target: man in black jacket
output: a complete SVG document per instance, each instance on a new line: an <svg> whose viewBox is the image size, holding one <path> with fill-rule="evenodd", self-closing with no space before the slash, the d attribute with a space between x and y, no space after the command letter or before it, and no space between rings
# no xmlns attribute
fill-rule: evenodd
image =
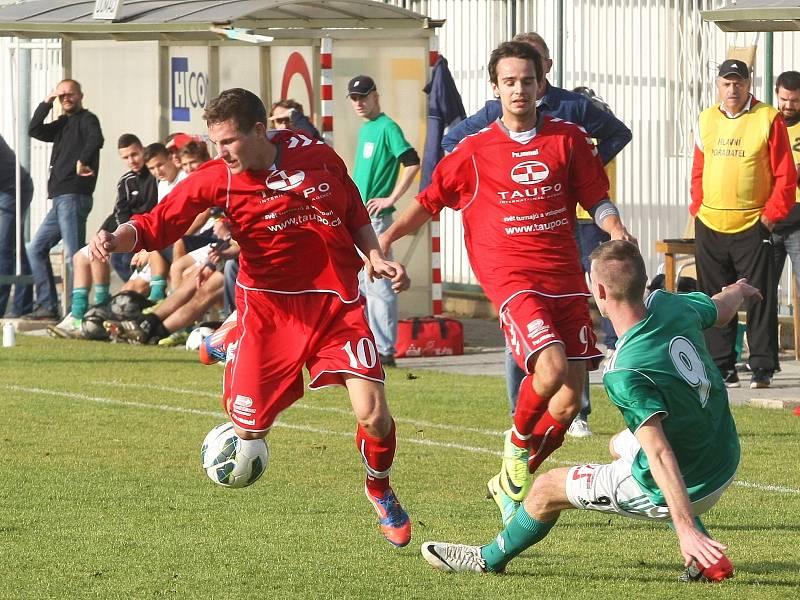
<svg viewBox="0 0 800 600"><path fill-rule="evenodd" d="M98 118L82 106L83 95L79 82L65 78L56 88L35 110L29 126L29 134L39 140L53 143L48 184L48 196L52 201L52 206L27 249L35 284L36 308L28 317L32 318L51 319L59 318L58 299L49 258L50 251L62 238L67 266L67 283L65 293L69 294L72 286L72 255L85 244L86 222L93 203L92 196L96 183L99 166L99 152L104 142ZM57 97L64 113L51 123L43 123Z"/></svg>

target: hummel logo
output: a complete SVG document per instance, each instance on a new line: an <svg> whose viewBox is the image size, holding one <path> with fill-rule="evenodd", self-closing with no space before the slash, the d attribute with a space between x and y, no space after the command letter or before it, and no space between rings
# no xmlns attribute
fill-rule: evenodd
<svg viewBox="0 0 800 600"><path fill-rule="evenodd" d="M297 134L290 138L288 144L288 148L294 148L300 145L303 147L313 144L314 140L305 136L301 134Z"/></svg>
<svg viewBox="0 0 800 600"><path fill-rule="evenodd" d="M528 156L535 156L539 155L539 149L535 149L533 150L518 152L512 151L512 157L517 158Z"/></svg>

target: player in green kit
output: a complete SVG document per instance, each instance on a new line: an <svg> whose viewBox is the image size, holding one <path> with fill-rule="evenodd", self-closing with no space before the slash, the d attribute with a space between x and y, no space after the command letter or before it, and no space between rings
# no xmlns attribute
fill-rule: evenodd
<svg viewBox="0 0 800 600"><path fill-rule="evenodd" d="M712 539L697 516L712 508L732 481L740 460L739 442L723 380L706 348L702 331L710 326L726 326L746 299L760 299L760 292L742 279L711 298L701 293L676 295L659 290L643 300L647 279L644 262L636 246L624 241L613 241L600 245L591 256L592 291L601 314L610 319L619 337L616 352L606 368L603 381L610 399L620 410L628 428L610 440L613 462L554 469L537 478L522 505L504 513L505 528L492 542L482 547L428 541L422 545L422 554L432 566L445 571L503 572L508 562L547 535L563 510L575 508L594 510L667 523L676 532L686 568L681 580L718 581L733 576L733 566L723 552L726 546Z"/></svg>

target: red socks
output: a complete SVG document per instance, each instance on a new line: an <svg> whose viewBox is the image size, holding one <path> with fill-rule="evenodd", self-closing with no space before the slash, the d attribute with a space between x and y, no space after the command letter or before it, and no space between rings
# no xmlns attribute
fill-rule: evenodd
<svg viewBox="0 0 800 600"><path fill-rule="evenodd" d="M382 496L389 485L389 473L392 465L396 447L396 428L393 420L388 434L383 438L370 437L361 425L358 425L356 436L356 444L365 466L367 472L366 487L373 495Z"/></svg>
<svg viewBox="0 0 800 600"><path fill-rule="evenodd" d="M530 437L531 451L531 455L529 459L529 472L534 473L545 459L563 444L564 438L569 424L564 425L559 422L551 415L549 411L546 411L536 424Z"/></svg>
<svg viewBox="0 0 800 600"><path fill-rule="evenodd" d="M541 397L533 390L533 375L529 374L521 381L516 409L513 419L514 426L511 437L513 443L520 447L526 447L530 445L531 435L537 423L547 411L549 400Z"/></svg>

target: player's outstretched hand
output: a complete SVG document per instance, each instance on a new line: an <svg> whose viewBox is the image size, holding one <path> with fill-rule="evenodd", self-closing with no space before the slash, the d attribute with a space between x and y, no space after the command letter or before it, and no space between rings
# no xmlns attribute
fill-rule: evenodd
<svg viewBox="0 0 800 600"><path fill-rule="evenodd" d="M629 242L633 244L638 247L638 241L624 226L620 226L611 236L611 240L621 240Z"/></svg>
<svg viewBox="0 0 800 600"><path fill-rule="evenodd" d="M117 240L115 235L101 229L88 244L88 249L90 256L90 260L95 260L101 262L106 262L109 256L117 248Z"/></svg>
<svg viewBox="0 0 800 600"><path fill-rule="evenodd" d="M754 302L761 301L763 297L759 289L749 284L746 278L741 278L734 283L738 288L742 295L744 302L752 301Z"/></svg>
<svg viewBox="0 0 800 600"><path fill-rule="evenodd" d="M410 280L407 275L405 268L401 263L389 260L381 259L374 259L371 261L372 271L368 270L367 275L370 276L370 281L376 278L387 278L391 280L393 290L398 293L407 289L410 287Z"/></svg>
<svg viewBox="0 0 800 600"><path fill-rule="evenodd" d="M679 539L680 549L685 561L685 566L689 566L693 558L704 568L709 567L718 562L723 557L723 551L727 546L707 536L695 528L688 528L685 532L678 533Z"/></svg>

